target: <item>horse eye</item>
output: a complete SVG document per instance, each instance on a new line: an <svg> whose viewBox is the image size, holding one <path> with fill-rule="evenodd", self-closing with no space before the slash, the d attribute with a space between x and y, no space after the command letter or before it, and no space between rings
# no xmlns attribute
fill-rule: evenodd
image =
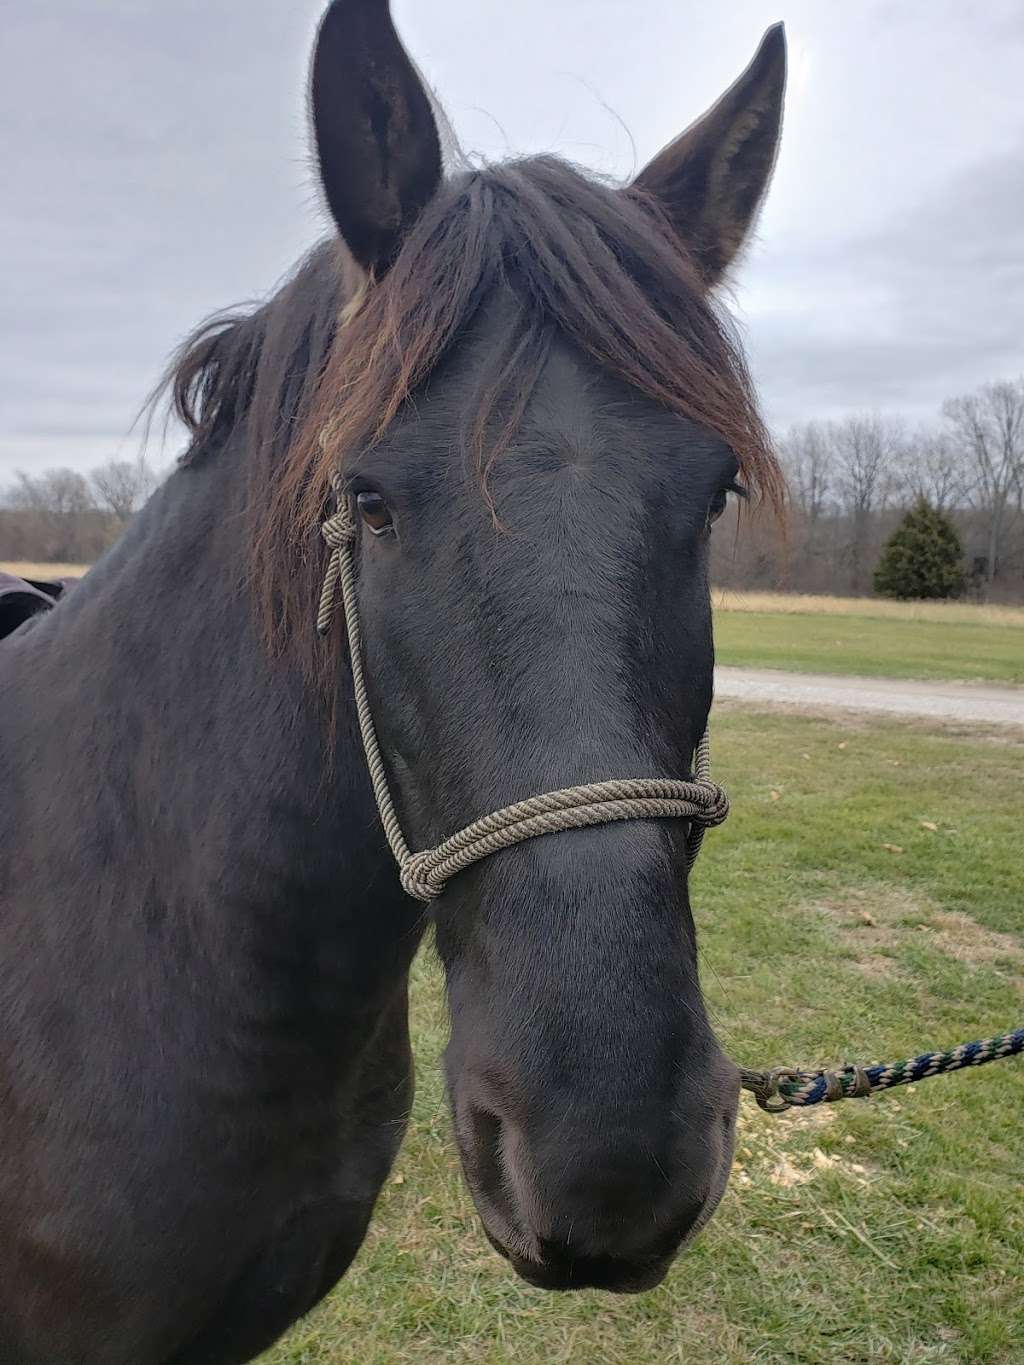
<svg viewBox="0 0 1024 1365"><path fill-rule="evenodd" d="M393 526L393 520L386 502L380 494L370 491L364 491L357 494L356 502L362 521L369 531L376 536L385 535Z"/></svg>
<svg viewBox="0 0 1024 1365"><path fill-rule="evenodd" d="M734 481L718 492L713 499L709 507L707 525L711 526L722 516L726 508L730 492L743 500L747 499L749 493L743 486Z"/></svg>

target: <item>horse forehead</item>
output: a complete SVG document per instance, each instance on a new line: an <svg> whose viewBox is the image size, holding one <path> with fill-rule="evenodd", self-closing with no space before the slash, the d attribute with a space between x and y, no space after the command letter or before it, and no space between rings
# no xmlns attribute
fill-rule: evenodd
<svg viewBox="0 0 1024 1365"><path fill-rule="evenodd" d="M619 475L660 489L667 480L692 489L701 499L736 474L738 467L735 454L719 436L670 410L602 367L598 362L562 338L555 340L524 414L513 450L536 467L546 454L550 467L583 467L612 479Z"/></svg>
<svg viewBox="0 0 1024 1365"><path fill-rule="evenodd" d="M552 347L526 408L516 444L523 452L543 451L564 464L590 465L628 455L632 461L644 453L656 458L674 448L684 439L687 423L601 368L597 362L561 340Z"/></svg>

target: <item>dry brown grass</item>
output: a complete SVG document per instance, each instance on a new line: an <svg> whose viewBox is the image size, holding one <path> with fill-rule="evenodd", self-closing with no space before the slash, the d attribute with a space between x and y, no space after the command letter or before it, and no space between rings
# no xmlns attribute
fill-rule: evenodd
<svg viewBox="0 0 1024 1365"><path fill-rule="evenodd" d="M713 596L716 610L730 612L834 615L948 623L960 622L1017 627L1024 627L1024 607L964 602L900 602L877 598L850 598L834 596L716 589Z"/></svg>
<svg viewBox="0 0 1024 1365"><path fill-rule="evenodd" d="M90 566L78 564L17 562L0 562L0 572L7 572L23 578L50 580L65 577L82 577Z"/></svg>
<svg viewBox="0 0 1024 1365"><path fill-rule="evenodd" d="M859 961L850 964L867 976L877 978L900 975L899 964L889 955L905 948L910 938L924 933L928 947L969 965L1024 962L1024 944L1017 935L996 931L962 912L944 910L923 893L881 882L872 882L856 887L847 887L810 907L838 927L844 943L857 949Z"/></svg>

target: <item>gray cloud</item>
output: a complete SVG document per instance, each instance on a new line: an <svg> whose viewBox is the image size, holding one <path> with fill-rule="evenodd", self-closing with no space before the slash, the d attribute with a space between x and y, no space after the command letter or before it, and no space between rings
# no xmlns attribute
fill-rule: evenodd
<svg viewBox="0 0 1024 1365"><path fill-rule="evenodd" d="M926 419L945 398L994 377L1024 370L1021 324L1024 319L1024 177L1019 156L1001 153L958 171L941 187L889 219L869 235L808 245L799 255L771 262L771 277L781 303L760 313L751 329L755 359L763 389L780 424L810 416L837 415L856 406L892 408ZM806 296L816 283L823 293Z"/></svg>

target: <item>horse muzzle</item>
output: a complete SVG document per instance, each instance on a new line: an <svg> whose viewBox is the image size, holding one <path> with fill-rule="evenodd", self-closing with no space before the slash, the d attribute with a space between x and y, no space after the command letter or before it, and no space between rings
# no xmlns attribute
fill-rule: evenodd
<svg viewBox="0 0 1024 1365"><path fill-rule="evenodd" d="M555 1123L545 1138L530 1137L524 1128L479 1105L456 1103L456 1131L467 1179L491 1243L529 1284L552 1290L596 1288L619 1293L638 1293L655 1287L665 1276L674 1258L711 1218L725 1190L733 1154L738 1083L733 1067L722 1058L722 1081L713 1088L714 1101L700 1103L698 1112L674 1111L665 1122L654 1124L649 1113L626 1125Z"/></svg>

